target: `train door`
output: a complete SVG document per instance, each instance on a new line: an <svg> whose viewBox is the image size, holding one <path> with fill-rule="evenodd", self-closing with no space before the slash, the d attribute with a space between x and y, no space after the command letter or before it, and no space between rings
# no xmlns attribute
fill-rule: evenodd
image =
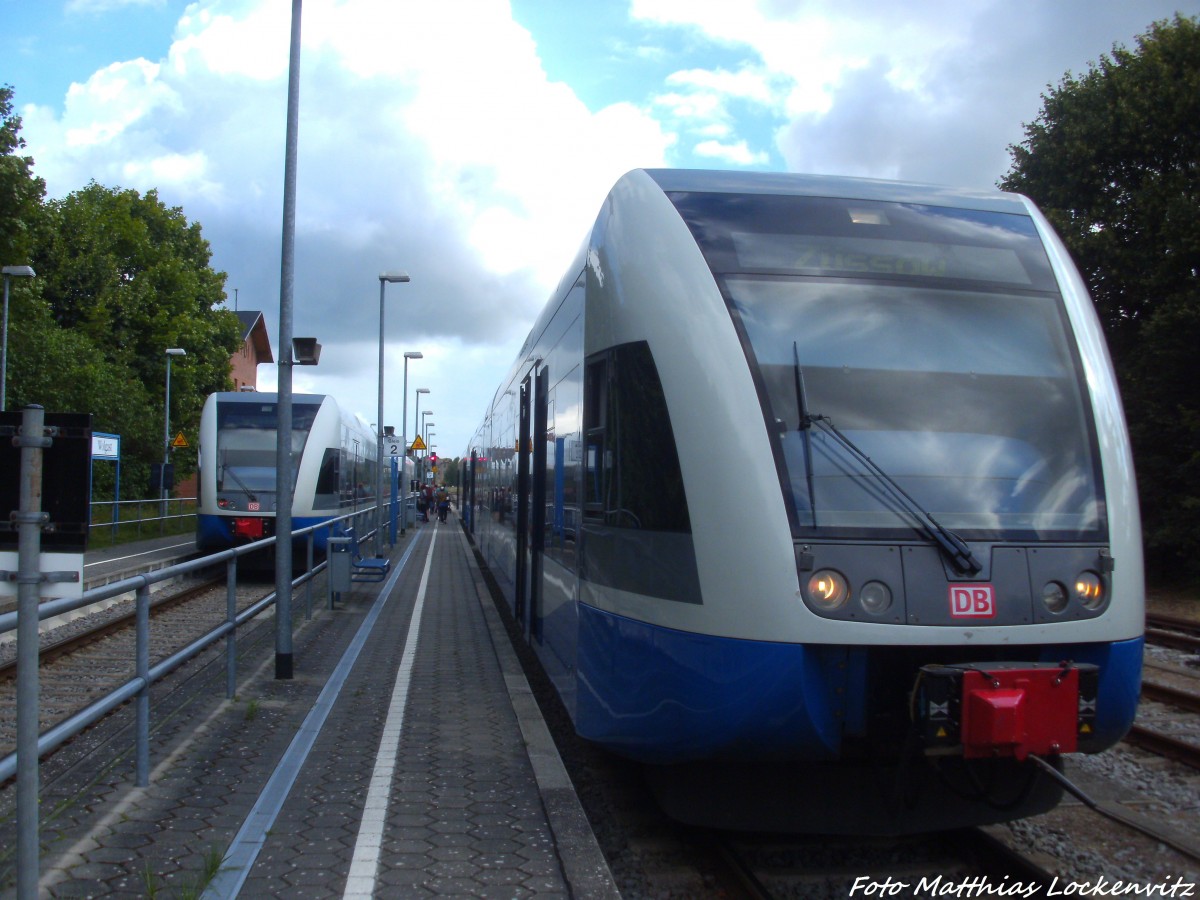
<svg viewBox="0 0 1200 900"><path fill-rule="evenodd" d="M473 448L471 452L469 467L464 488L461 489L460 510L466 518L467 525L471 535L476 533L475 513L476 509L475 503L476 495L476 472L479 456L479 449Z"/></svg>
<svg viewBox="0 0 1200 900"><path fill-rule="evenodd" d="M514 615L524 631L528 606L527 595L529 580L529 547L528 532L530 508L529 492L531 405L532 381L528 375L520 386L519 401L519 423L516 443L517 463L516 519L516 545L515 600Z"/></svg>
<svg viewBox="0 0 1200 900"><path fill-rule="evenodd" d="M548 368L542 367L535 380L535 395L533 404L532 469L531 509L529 542L530 548L529 639L541 640L543 572L543 559L546 529L547 434L549 379Z"/></svg>
<svg viewBox="0 0 1200 900"><path fill-rule="evenodd" d="M541 590L546 513L545 509L546 453L545 440L547 419L548 372L543 368L538 374L527 376L521 386L518 443L518 479L516 605L515 614L527 638L541 638Z"/></svg>

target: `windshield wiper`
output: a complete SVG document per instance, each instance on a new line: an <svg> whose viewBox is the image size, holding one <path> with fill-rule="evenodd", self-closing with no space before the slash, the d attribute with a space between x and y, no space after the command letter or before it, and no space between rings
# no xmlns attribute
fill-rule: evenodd
<svg viewBox="0 0 1200 900"><path fill-rule="evenodd" d="M812 493L813 476L809 443L809 430L815 425L839 443L888 489L896 503L913 518L927 535L942 551L958 571L973 575L981 571L982 566L963 539L939 523L930 512L923 507L902 488L900 484L877 464L849 438L836 428L827 416L809 413L802 372L799 362L797 346L794 342L796 384L800 417L799 429L804 433L806 466L815 526L815 500Z"/></svg>
<svg viewBox="0 0 1200 900"><path fill-rule="evenodd" d="M227 465L223 467L222 476L232 478L240 488L246 495L251 502L258 502L258 498L236 473L236 472Z"/></svg>
<svg viewBox="0 0 1200 900"><path fill-rule="evenodd" d="M806 479L813 527L817 527L817 509L815 499L813 469L810 432L812 421L808 412L803 374L799 361L797 341L793 343L795 384L799 414L799 429L802 433Z"/></svg>

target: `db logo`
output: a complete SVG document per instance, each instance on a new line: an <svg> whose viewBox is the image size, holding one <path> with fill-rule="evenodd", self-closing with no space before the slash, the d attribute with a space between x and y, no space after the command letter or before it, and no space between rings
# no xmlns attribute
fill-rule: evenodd
<svg viewBox="0 0 1200 900"><path fill-rule="evenodd" d="M949 588L950 612L952 617L960 618L965 617L994 617L996 611L993 585L987 584L951 584Z"/></svg>

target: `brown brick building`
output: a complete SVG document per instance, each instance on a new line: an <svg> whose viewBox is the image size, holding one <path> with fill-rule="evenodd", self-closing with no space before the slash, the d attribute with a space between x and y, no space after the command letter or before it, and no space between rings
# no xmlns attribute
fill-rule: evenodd
<svg viewBox="0 0 1200 900"><path fill-rule="evenodd" d="M238 391L244 388L256 389L257 381L257 366L262 363L274 363L273 356L264 318L260 311L237 311L237 315L242 326L243 341L242 346L231 358L231 377L233 381L233 390Z"/></svg>

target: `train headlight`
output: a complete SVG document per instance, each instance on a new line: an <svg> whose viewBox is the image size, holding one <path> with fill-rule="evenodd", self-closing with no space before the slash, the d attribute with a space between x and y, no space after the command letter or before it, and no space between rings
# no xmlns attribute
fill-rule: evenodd
<svg viewBox="0 0 1200 900"><path fill-rule="evenodd" d="M1053 614L1060 614L1066 609L1068 602L1068 595L1065 587L1058 582L1050 581L1043 586L1041 598L1046 609Z"/></svg>
<svg viewBox="0 0 1200 900"><path fill-rule="evenodd" d="M814 573L807 582L807 596L814 605L826 610L837 609L845 603L848 597L849 591L845 577L831 569L823 569Z"/></svg>
<svg viewBox="0 0 1200 900"><path fill-rule="evenodd" d="M1090 571L1084 571L1077 576L1074 585L1074 595L1087 610L1097 610L1105 601L1105 593L1103 581L1099 575Z"/></svg>
<svg viewBox="0 0 1200 900"><path fill-rule="evenodd" d="M871 581L863 586L859 595L860 602L865 611L872 615L879 615L887 611L892 603L892 593L886 584L878 581Z"/></svg>

